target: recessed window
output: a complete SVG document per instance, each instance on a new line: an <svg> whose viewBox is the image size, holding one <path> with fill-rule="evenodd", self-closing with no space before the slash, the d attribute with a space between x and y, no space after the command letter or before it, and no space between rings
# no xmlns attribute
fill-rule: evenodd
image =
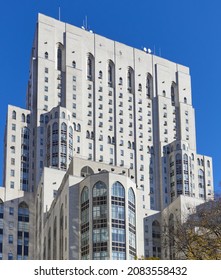
<svg viewBox="0 0 221 280"><path fill-rule="evenodd" d="M14 130L15 132L16 128L16 124L12 124L12 130Z"/></svg>
<svg viewBox="0 0 221 280"><path fill-rule="evenodd" d="M47 59L49 58L48 52L45 52L44 56L46 60Z"/></svg>

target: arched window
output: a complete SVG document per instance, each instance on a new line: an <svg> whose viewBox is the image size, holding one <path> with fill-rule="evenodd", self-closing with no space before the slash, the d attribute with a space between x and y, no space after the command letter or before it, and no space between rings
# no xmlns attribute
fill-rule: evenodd
<svg viewBox="0 0 221 280"><path fill-rule="evenodd" d="M210 162L211 161L207 160L207 167L210 168Z"/></svg>
<svg viewBox="0 0 221 280"><path fill-rule="evenodd" d="M188 98L184 97L184 103L187 103L187 99Z"/></svg>
<svg viewBox="0 0 221 280"><path fill-rule="evenodd" d="M138 91L142 91L142 86L140 82L138 86Z"/></svg>
<svg viewBox="0 0 221 280"><path fill-rule="evenodd" d="M65 114L66 113L62 112L61 116L64 120L65 118Z"/></svg>
<svg viewBox="0 0 221 280"><path fill-rule="evenodd" d="M86 138L90 138L90 133L87 129L86 134Z"/></svg>
<svg viewBox="0 0 221 280"><path fill-rule="evenodd" d="M89 200L89 190L87 186L86 185L82 191L81 196L81 204L82 204Z"/></svg>
<svg viewBox="0 0 221 280"><path fill-rule="evenodd" d="M81 129L81 125L79 123L77 126L77 131L79 131L80 133Z"/></svg>
<svg viewBox="0 0 221 280"><path fill-rule="evenodd" d="M123 80L121 76L119 79L119 85L123 85Z"/></svg>
<svg viewBox="0 0 221 280"><path fill-rule="evenodd" d="M24 122L25 122L25 114L22 114L21 117L21 121Z"/></svg>
<svg viewBox="0 0 221 280"><path fill-rule="evenodd" d="M107 194L107 188L105 184L101 181L99 181L94 185L93 190L93 197L95 197L106 196Z"/></svg>
<svg viewBox="0 0 221 280"><path fill-rule="evenodd" d="M62 50L60 46L59 46L57 50L57 70L62 71Z"/></svg>
<svg viewBox="0 0 221 280"><path fill-rule="evenodd" d="M116 182L112 185L111 194L112 196L116 197L120 197L124 198L125 196L125 191L123 186L120 182Z"/></svg>
<svg viewBox="0 0 221 280"><path fill-rule="evenodd" d="M194 154L192 152L191 156L191 159L194 160Z"/></svg>
<svg viewBox="0 0 221 280"><path fill-rule="evenodd" d="M46 60L47 59L49 58L48 52L45 52L44 56Z"/></svg>
<svg viewBox="0 0 221 280"><path fill-rule="evenodd" d="M99 79L102 79L103 78L103 74L102 71L99 71Z"/></svg>
<svg viewBox="0 0 221 280"><path fill-rule="evenodd" d="M76 68L76 62L74 61L72 61L72 67L75 68Z"/></svg>
<svg viewBox="0 0 221 280"><path fill-rule="evenodd" d="M89 190L87 186L85 186L82 191L81 196L81 238L81 259L84 260L89 259L89 252L88 248L89 244Z"/></svg>
<svg viewBox="0 0 221 280"><path fill-rule="evenodd" d="M108 139L108 144L111 144L111 137L109 135L107 139Z"/></svg>
<svg viewBox="0 0 221 280"><path fill-rule="evenodd" d="M128 141L128 148L131 149L132 145L131 146L131 141Z"/></svg>
<svg viewBox="0 0 221 280"><path fill-rule="evenodd" d="M94 174L94 172L92 168L88 166L84 166L81 170L81 175L82 177L86 177Z"/></svg>
<svg viewBox="0 0 221 280"><path fill-rule="evenodd" d="M58 149L59 151L58 147L59 143L58 134L58 124L56 121L54 124L53 122L52 129L52 166L57 167L58 167Z"/></svg>
<svg viewBox="0 0 221 280"><path fill-rule="evenodd" d="M29 208L28 204L23 201L18 206L18 238L17 253L18 259L28 259L29 253L29 222L30 216L29 218L30 213L29 212Z"/></svg>
<svg viewBox="0 0 221 280"><path fill-rule="evenodd" d="M12 114L12 119L16 120L16 111L13 111Z"/></svg>

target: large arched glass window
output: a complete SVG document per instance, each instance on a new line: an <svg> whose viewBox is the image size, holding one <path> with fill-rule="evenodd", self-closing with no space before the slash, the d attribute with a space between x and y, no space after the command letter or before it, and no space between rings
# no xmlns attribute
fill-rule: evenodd
<svg viewBox="0 0 221 280"><path fill-rule="evenodd" d="M69 160L71 160L73 156L73 129L70 125L69 127Z"/></svg>
<svg viewBox="0 0 221 280"><path fill-rule="evenodd" d="M93 211L92 215L93 221L93 259L108 259L108 242L107 244L109 237L108 238L107 217L107 188L106 186L103 182L99 181L93 186Z"/></svg>
<svg viewBox="0 0 221 280"><path fill-rule="evenodd" d="M18 235L17 244L17 259L28 259L29 253L29 221L30 217L29 208L26 202L21 202L18 207L18 228L17 237Z"/></svg>
<svg viewBox="0 0 221 280"><path fill-rule="evenodd" d="M182 169L182 158L180 154L177 154L176 157L176 175L177 191L177 195L179 195L183 194L183 186ZM171 200L174 200L175 198L175 193L171 192Z"/></svg>
<svg viewBox="0 0 221 280"><path fill-rule="evenodd" d="M58 135L58 124L56 121L54 124L53 122L52 129L52 166L57 167L58 167L58 150L59 150L58 146L59 142Z"/></svg>
<svg viewBox="0 0 221 280"><path fill-rule="evenodd" d="M47 160L47 164L48 168L51 164L50 162L51 158L51 126L49 125L47 129L47 148L46 146L47 154L46 158Z"/></svg>
<svg viewBox="0 0 221 280"><path fill-rule="evenodd" d="M184 186L185 194L188 195L190 194L189 183L189 171L188 158L187 154L184 154L183 159L183 164L184 180Z"/></svg>
<svg viewBox="0 0 221 280"><path fill-rule="evenodd" d="M120 182L116 182L112 185L111 192L111 202L112 206L111 210L112 216L112 259L115 260L125 260L126 258L126 240L125 219L125 190L123 186Z"/></svg>
<svg viewBox="0 0 221 280"><path fill-rule="evenodd" d="M66 123L63 122L61 125L61 155L60 153L61 159L60 165L61 169L62 169L66 170L67 166L67 127Z"/></svg>
<svg viewBox="0 0 221 280"><path fill-rule="evenodd" d="M135 196L134 192L132 188L129 188L128 193L128 213L129 231L129 259L133 260L136 255L136 215L135 200Z"/></svg>
<svg viewBox="0 0 221 280"><path fill-rule="evenodd" d="M87 186L85 186L82 191L81 196L81 259L85 259L83 260L89 259L89 190Z"/></svg>

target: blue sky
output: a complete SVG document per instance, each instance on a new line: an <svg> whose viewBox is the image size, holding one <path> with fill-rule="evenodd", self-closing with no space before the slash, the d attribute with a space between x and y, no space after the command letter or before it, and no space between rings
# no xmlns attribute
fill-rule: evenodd
<svg viewBox="0 0 221 280"><path fill-rule="evenodd" d="M221 47L221 1L217 0L210 1L206 0L126 0L59 0L27 0L9 1L1 1L0 36L1 85L0 90L1 103L0 118L0 185L2 180L3 146L5 119L8 104L25 107L25 99L29 68L29 60L37 16L39 12L58 19L60 9L61 20L80 27L86 15L89 27L96 33L140 49L144 47L150 47L156 54L173 61L190 67L192 82L193 105L196 113L197 153L213 156L214 184L216 191L221 190L220 184L221 178L220 120L221 94L220 84L221 78Z"/></svg>

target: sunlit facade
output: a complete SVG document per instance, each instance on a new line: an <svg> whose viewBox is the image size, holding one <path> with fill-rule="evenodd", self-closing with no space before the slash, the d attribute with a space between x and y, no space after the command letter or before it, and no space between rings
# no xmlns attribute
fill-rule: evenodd
<svg viewBox="0 0 221 280"><path fill-rule="evenodd" d="M212 158L197 153L195 130L195 113L192 105L191 82L189 68L142 50L137 49L52 18L39 14L32 49L30 63L30 72L26 96L26 110L9 105L5 135L4 168L3 173L4 181L0 193L0 259L130 259L140 256L166 258L171 254L163 254L160 246L161 238L159 231L163 211L183 197L202 203L213 197ZM58 204L63 200L63 208ZM105 168L108 172L101 173ZM104 181L101 176L107 176ZM17 214L24 211L24 215ZM90 182L84 185L85 180Z"/></svg>

